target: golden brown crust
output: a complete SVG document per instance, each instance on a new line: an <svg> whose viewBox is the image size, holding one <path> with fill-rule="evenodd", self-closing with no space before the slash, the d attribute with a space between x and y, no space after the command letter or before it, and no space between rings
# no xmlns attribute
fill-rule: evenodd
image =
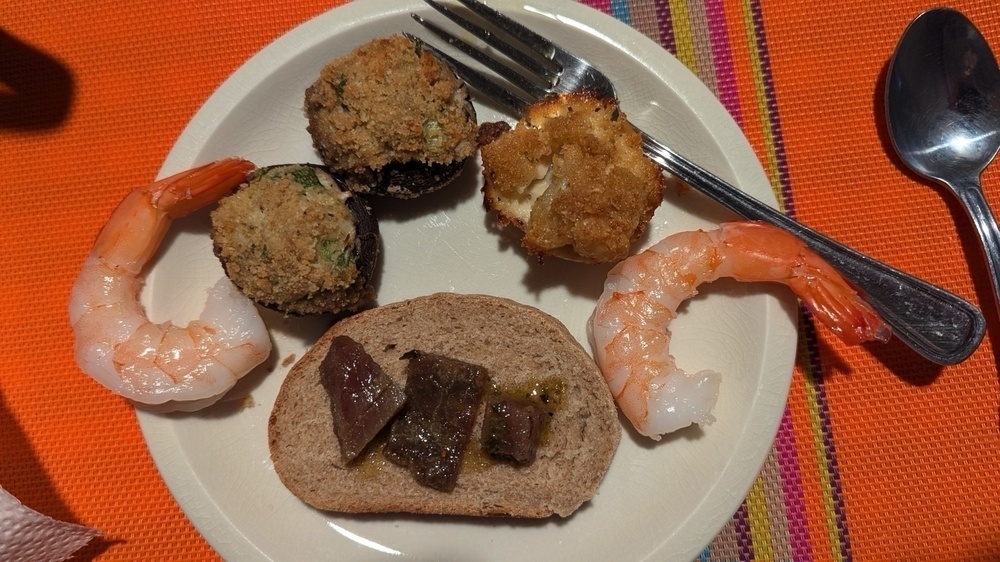
<svg viewBox="0 0 1000 562"><path fill-rule="evenodd" d="M499 515L530 517L567 516L595 494L617 448L622 431L611 396L594 362L560 322L536 309L497 297L443 293L374 308L339 322L292 368L283 384L269 421L269 443L276 472L291 492L317 509L346 512L398 512L484 516ZM338 468L340 456L327 398L319 383L318 366L331 339L344 334L359 342L398 384L405 384L403 353L415 348L487 367L496 384L513 387L551 376L561 377L566 384L560 408L551 420L549 435L532 466L519 468L505 463L491 463L464 469L453 492L441 492L416 484L407 471L384 460L380 453L369 454L359 467ZM473 434L478 436L481 411Z"/></svg>
<svg viewBox="0 0 1000 562"><path fill-rule="evenodd" d="M484 200L487 208L497 212L500 224L513 224L524 231L522 243L528 251L539 256L554 255L575 261L594 263L622 260L630 253L630 246L642 233L662 199L663 177L658 167L643 154L640 136L628 122L614 100L600 99L584 93L549 97L529 107L515 128L481 147L484 179Z"/></svg>
<svg viewBox="0 0 1000 562"><path fill-rule="evenodd" d="M321 157L330 168L361 184L376 181L377 172L391 163L402 164L413 162L431 165L448 165L465 160L474 153L477 128L475 113L465 86L447 65L409 39L399 35L376 39L333 61L323 68L318 79L306 90L305 105L309 123L307 128ZM348 185L353 189L364 191L364 186Z"/></svg>
<svg viewBox="0 0 1000 562"><path fill-rule="evenodd" d="M223 199L211 214L213 249L223 266L225 273L243 293L261 305L288 313L301 315L355 310L373 301L375 297L372 277L379 250L377 223L360 197L343 189L322 167L305 164L290 164L260 168L236 191Z"/></svg>

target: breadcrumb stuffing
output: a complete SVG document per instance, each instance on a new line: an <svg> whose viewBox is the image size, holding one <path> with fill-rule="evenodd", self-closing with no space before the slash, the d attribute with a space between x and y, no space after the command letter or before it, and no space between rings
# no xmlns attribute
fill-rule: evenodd
<svg viewBox="0 0 1000 562"><path fill-rule="evenodd" d="M306 90L306 113L309 120L308 130L324 162L334 171L368 175L392 163L450 164L463 161L475 152L477 125L466 87L447 65L422 49L422 45L400 35L373 40L325 66L316 82Z"/></svg>
<svg viewBox="0 0 1000 562"><path fill-rule="evenodd" d="M347 204L348 197L357 197L341 189L328 174L316 168L302 165L288 165L261 169L233 194L223 199L212 215L212 236L215 252L222 262L227 275L244 294L262 305L295 314L309 314L357 309L375 298L368 279L361 278L356 248L358 236L357 219Z"/></svg>
<svg viewBox="0 0 1000 562"><path fill-rule="evenodd" d="M643 154L640 134L626 121L615 100L599 99L584 93L550 97L530 106L512 131L500 132L484 123L485 143L481 148L484 179L484 201L487 208L497 212L500 224L512 224L524 231L522 246L537 256L553 255L574 261L597 263L622 260L629 255L631 245L642 233L662 199L664 180L660 169Z"/></svg>

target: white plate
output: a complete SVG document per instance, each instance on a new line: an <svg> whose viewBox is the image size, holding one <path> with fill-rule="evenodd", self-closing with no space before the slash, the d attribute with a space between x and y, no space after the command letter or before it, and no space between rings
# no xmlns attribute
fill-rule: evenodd
<svg viewBox="0 0 1000 562"><path fill-rule="evenodd" d="M330 319L302 320L264 313L277 347L269 363L250 374L220 403L199 413L163 415L140 411L138 415L148 446L171 492L202 534L223 557L232 560L372 560L403 555L418 559L457 560L565 559L570 560L685 560L697 555L738 508L770 448L785 403L795 352L794 300L786 292L761 285L718 282L686 305L674 325L673 349L680 365L688 369L712 368L725 373L714 426L688 429L656 444L627 431L597 497L567 520L527 521L399 516L347 516L317 512L297 500L279 483L269 459L266 428L271 406L288 367L286 357L300 357ZM542 265L523 254L513 233L497 231L481 207L479 168L471 164L456 186L411 202L375 202L384 240L378 301L386 303L438 291L496 294L540 308L562 320L586 347L585 325L608 269L548 260ZM421 33L410 11L437 18L418 0L359 0L324 14L296 28L257 54L227 80L191 121L162 166L163 174L226 156L241 155L261 165L318 160L304 127L303 93L325 63L372 38L406 30ZM619 86L623 108L637 124L756 197L774 204L774 197L752 149L726 111L697 78L658 45L615 19L572 1L537 0L529 7L512 0L494 0L493 4L604 68ZM193 318L222 269L211 252L206 212L178 222L151 273L144 296L153 320ZM654 218L646 245L673 231L710 226L731 216L694 192L671 190ZM480 121L505 118L487 107L478 105Z"/></svg>

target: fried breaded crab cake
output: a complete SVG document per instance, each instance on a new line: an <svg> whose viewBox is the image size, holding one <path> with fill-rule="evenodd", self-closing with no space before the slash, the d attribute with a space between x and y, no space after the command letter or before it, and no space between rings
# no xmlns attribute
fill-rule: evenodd
<svg viewBox="0 0 1000 562"><path fill-rule="evenodd" d="M439 189L458 176L466 159L475 153L477 129L476 114L465 85L448 65L423 49L422 44L399 35L376 39L333 61L323 68L318 79L305 91L305 110L309 123L307 129L322 160L352 191L410 198Z"/></svg>
<svg viewBox="0 0 1000 562"><path fill-rule="evenodd" d="M512 224L523 231L522 245L532 254L541 257L551 255L577 262L596 263L619 261L629 255L631 244L639 238L662 199L664 179L660 169L643 154L640 135L627 121L615 100L597 98L589 94L549 96L529 107L514 128L501 124L486 123L482 127L480 139L484 181L483 191L485 208L496 212L501 225Z"/></svg>
<svg viewBox="0 0 1000 562"><path fill-rule="evenodd" d="M323 167L307 164L289 164L261 168L252 172L247 182L221 201L211 215L213 248L227 275L242 292L262 306L297 315L354 311L372 302L376 296L372 281L379 253L378 225L367 204L361 197L343 188Z"/></svg>

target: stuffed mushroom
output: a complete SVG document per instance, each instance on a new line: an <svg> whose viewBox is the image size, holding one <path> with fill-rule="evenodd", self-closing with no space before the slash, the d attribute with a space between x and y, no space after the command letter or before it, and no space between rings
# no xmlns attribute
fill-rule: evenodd
<svg viewBox="0 0 1000 562"><path fill-rule="evenodd" d="M467 159L475 153L477 131L476 114L466 87L449 66L422 48L422 44L400 35L374 40L331 62L321 70L319 78L305 91L305 110L313 143L324 163L353 191L410 198L439 189L457 177Z"/></svg>
<svg viewBox="0 0 1000 562"><path fill-rule="evenodd" d="M227 275L244 294L263 306L296 315L355 311L372 302L375 297L373 279L379 252L378 225L367 204L362 198L342 187L323 167L309 164L291 164L261 168L250 174L249 181L221 201L211 215L213 248Z"/></svg>

